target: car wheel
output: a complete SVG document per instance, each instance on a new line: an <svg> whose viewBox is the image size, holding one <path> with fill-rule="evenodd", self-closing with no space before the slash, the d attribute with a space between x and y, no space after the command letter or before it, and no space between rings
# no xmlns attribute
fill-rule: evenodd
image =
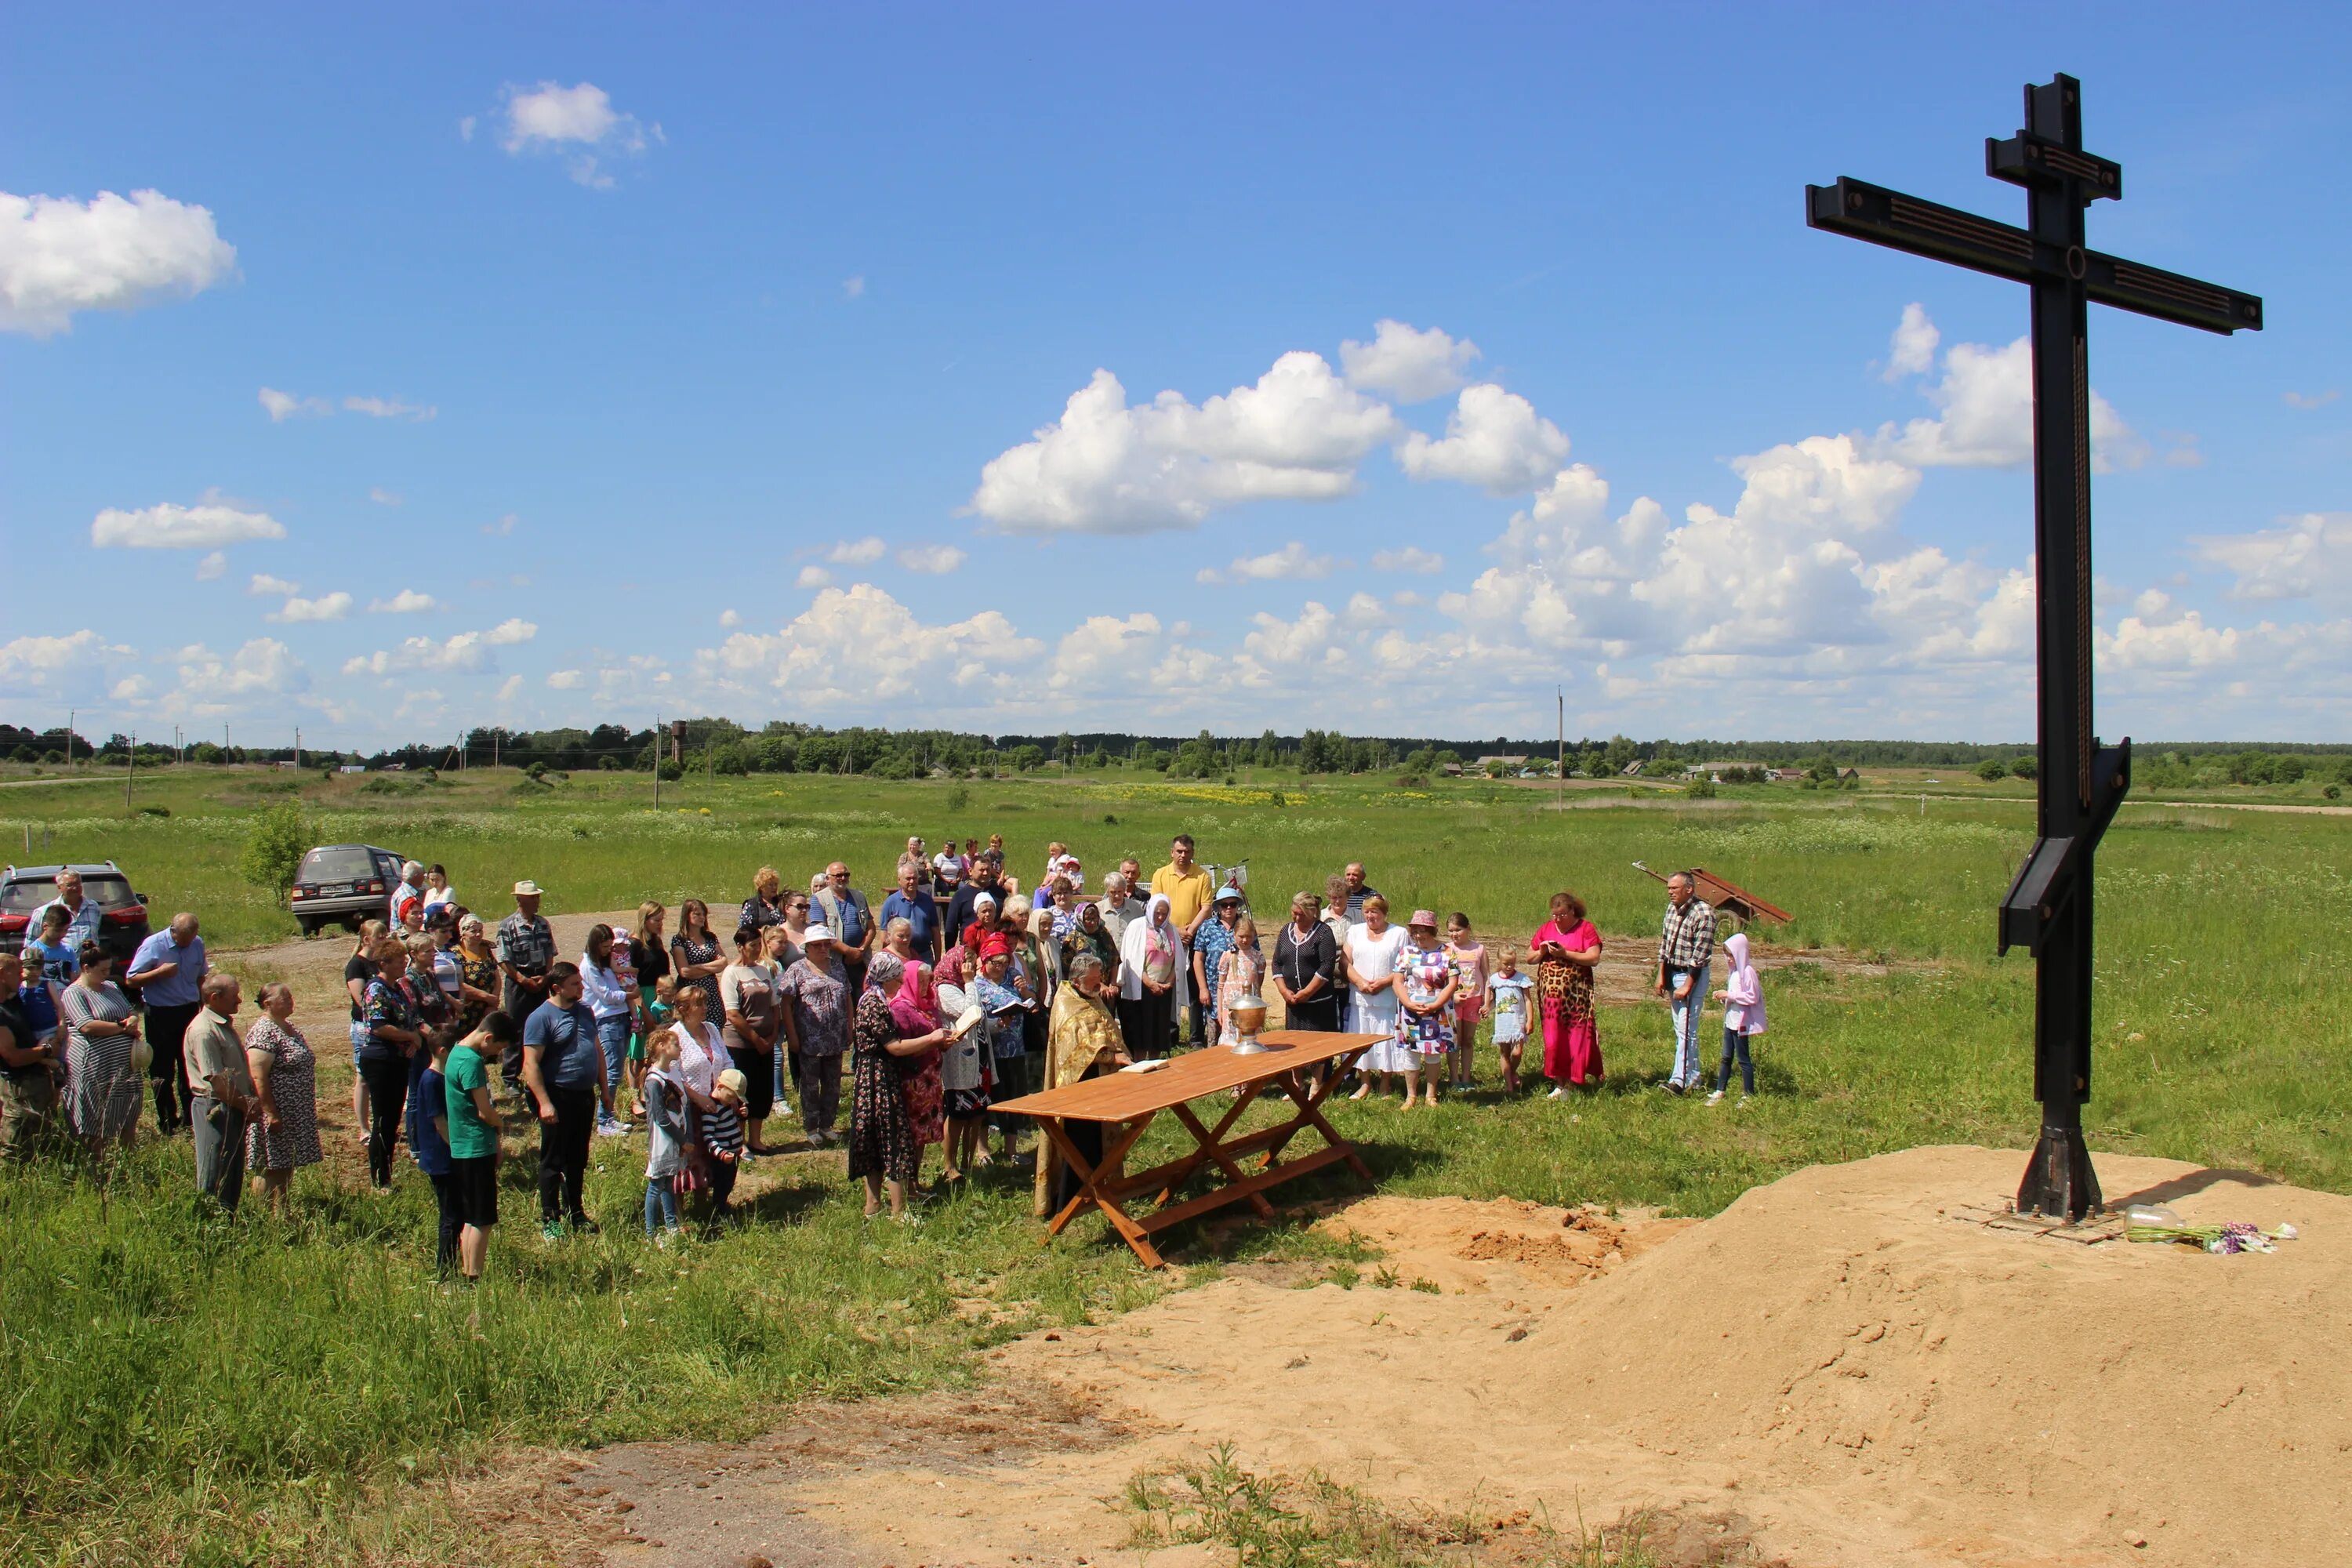
<svg viewBox="0 0 2352 1568"><path fill-rule="evenodd" d="M311 919L298 917L298 923L301 936L308 938L315 936L319 930L319 922Z"/></svg>

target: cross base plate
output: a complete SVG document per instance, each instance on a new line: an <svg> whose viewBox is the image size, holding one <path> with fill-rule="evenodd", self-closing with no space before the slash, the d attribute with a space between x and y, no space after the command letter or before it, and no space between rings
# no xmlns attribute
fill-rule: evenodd
<svg viewBox="0 0 2352 1568"><path fill-rule="evenodd" d="M2076 1222L2103 1207L2103 1198L2079 1125L2061 1125L2045 1121L2018 1194L2015 1211L2021 1215L2042 1215Z"/></svg>

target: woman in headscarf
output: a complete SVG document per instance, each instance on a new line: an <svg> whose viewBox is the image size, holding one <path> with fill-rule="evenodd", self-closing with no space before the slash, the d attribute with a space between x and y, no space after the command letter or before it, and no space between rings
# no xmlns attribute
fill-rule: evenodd
<svg viewBox="0 0 2352 1568"><path fill-rule="evenodd" d="M1076 923L1060 942L1062 970L1066 976L1078 957L1089 954L1097 958L1105 970L1105 984L1115 996L1120 968L1118 941L1104 921L1100 904L1090 900L1077 905Z"/></svg>
<svg viewBox="0 0 2352 1568"><path fill-rule="evenodd" d="M1165 1058L1172 1042L1175 1017L1190 1005L1185 937L1171 918L1171 902L1165 893L1153 894L1145 917L1129 922L1121 944L1120 1020L1129 1056L1138 1060Z"/></svg>
<svg viewBox="0 0 2352 1568"><path fill-rule="evenodd" d="M879 1212L886 1185L892 1219L908 1224L907 1189L919 1173L922 1148L908 1112L900 1083L908 1065L944 1042L947 1036L906 983L908 965L887 951L877 954L869 963L867 990L858 998L852 1033L856 1058L848 1158L848 1174L864 1180L866 1191L865 1214L869 1219Z"/></svg>
<svg viewBox="0 0 2352 1568"><path fill-rule="evenodd" d="M1054 1004L1041 1093L1128 1066L1130 1059L1111 1005L1112 992L1105 967L1092 953L1077 955ZM1040 1139L1034 1191L1034 1210L1038 1217L1051 1217L1080 1191L1079 1180L1050 1139ZM1065 1133L1090 1166L1102 1159L1103 1123L1071 1121L1064 1125Z"/></svg>
<svg viewBox="0 0 2352 1568"><path fill-rule="evenodd" d="M901 1088L908 1115L919 1145L927 1146L945 1142L944 1093L941 1079L941 1052L935 1049L902 1064ZM953 1021L933 983L937 977L915 952L912 922L902 917L892 920L885 929L882 950L898 957L908 967L904 986L913 989L918 1003L941 1028Z"/></svg>
<svg viewBox="0 0 2352 1568"><path fill-rule="evenodd" d="M1063 980L1061 948L1053 932L1056 911L1050 906L1034 908L1027 920L1029 942L1019 950L1024 963L1034 976L1037 988L1035 994L1041 1006L1041 1018L1045 1016ZM1041 1023L1033 1048L1044 1050L1045 1026Z"/></svg>
<svg viewBox="0 0 2352 1568"><path fill-rule="evenodd" d="M940 1082L945 1124L942 1184L962 1181L978 1156L993 1081L993 1061L990 1031L984 1024L960 1034L951 1028L937 1057L935 1070ZM950 946L936 973L937 1014L942 1025L952 1026L974 1002L970 984L971 950L959 942Z"/></svg>
<svg viewBox="0 0 2352 1568"><path fill-rule="evenodd" d="M1574 893L1563 890L1551 897L1549 921L1534 934L1529 952L1534 962L1544 1044L1544 1072L1554 1083L1548 1099L1564 1098L1569 1087L1598 1088L1603 1071L1592 1003L1593 970L1601 954L1602 942L1581 900Z"/></svg>

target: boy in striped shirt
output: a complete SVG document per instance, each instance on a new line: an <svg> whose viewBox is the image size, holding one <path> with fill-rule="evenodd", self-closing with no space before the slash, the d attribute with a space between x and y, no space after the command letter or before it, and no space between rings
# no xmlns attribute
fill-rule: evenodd
<svg viewBox="0 0 2352 1568"><path fill-rule="evenodd" d="M718 1075L712 1096L712 1109L700 1116L701 1142L709 1157L715 1217L723 1220L733 1217L730 1199L734 1187L744 1146L743 1104L749 1083L742 1071L730 1068Z"/></svg>

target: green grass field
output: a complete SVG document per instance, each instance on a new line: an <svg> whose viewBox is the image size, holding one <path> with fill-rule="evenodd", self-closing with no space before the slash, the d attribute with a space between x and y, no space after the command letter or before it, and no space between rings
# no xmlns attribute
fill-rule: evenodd
<svg viewBox="0 0 2352 1568"><path fill-rule="evenodd" d="M216 951L291 936L291 921L234 870L256 809L299 797L327 839L365 838L447 864L462 894L536 877L557 910L613 909L690 892L737 897L763 861L795 879L838 856L874 889L908 834L1003 835L1024 881L1060 837L1098 875L1130 849L1154 866L1181 828L1219 864L1246 856L1263 907L1359 857L1395 903L1465 910L1488 934L1525 934L1559 886L1580 891L1612 944L1653 941L1663 890L1630 865L1705 864L1794 911L1769 940L1896 960L1883 979L1801 967L1773 977L1759 1101L1738 1113L1643 1091L1666 1066L1666 1025L1657 1009L1612 1008L1601 1026L1612 1083L1591 1102L1505 1101L1494 1086L1411 1118L1379 1101L1339 1110L1389 1192L1639 1205L1704 1215L1787 1170L1927 1142L2021 1145L2030 1133L2031 963L1992 958L1992 910L2031 835L2031 804L2011 785L1920 806L1914 793L1734 790L1704 804L1657 792L1558 813L1549 793L1500 784L1187 785L1106 778L892 784L791 776L667 788L657 815L643 776L593 774L551 789L486 773L396 795L251 773L142 777L135 798L171 816L123 816L119 782L0 790L0 828L19 858L117 858L161 910L197 909ZM593 1193L607 1234L551 1248L506 1225L479 1300L445 1294L431 1275L430 1194L412 1172L382 1201L304 1173L297 1224L194 1222L184 1145L142 1149L102 1183L60 1168L0 1172L0 1562L30 1563L429 1562L485 1556L447 1480L530 1447L761 1428L799 1397L911 1389L968 1375L972 1349L1030 1326L1114 1312L1165 1289L1092 1220L1041 1250L1024 1185L1007 1182L940 1205L919 1232L866 1226L846 1184L796 1167L748 1230L667 1255L635 1239L642 1152L601 1144ZM2352 820L2180 807L2127 811L2103 849L2094 1147L2251 1168L2305 1185L2352 1191L2341 1016ZM1332 1246L1292 1222L1174 1235L1192 1260L1332 1253ZM517 1172L509 1212L529 1213Z"/></svg>

